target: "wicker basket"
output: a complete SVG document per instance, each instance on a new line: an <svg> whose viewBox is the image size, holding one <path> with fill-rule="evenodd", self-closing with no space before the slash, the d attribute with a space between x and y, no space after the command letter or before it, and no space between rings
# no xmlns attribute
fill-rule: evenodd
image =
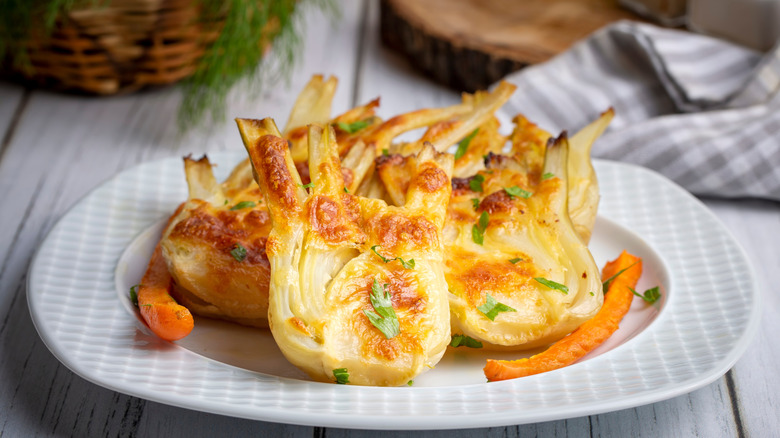
<svg viewBox="0 0 780 438"><path fill-rule="evenodd" d="M60 18L53 32L49 37L33 30L28 47L32 70L17 72L36 84L52 88L104 95L133 91L146 86L170 84L187 77L194 72L198 61L206 49L218 36L222 22L207 22L202 19L197 1L189 0L112 0L105 5L73 10Z"/></svg>

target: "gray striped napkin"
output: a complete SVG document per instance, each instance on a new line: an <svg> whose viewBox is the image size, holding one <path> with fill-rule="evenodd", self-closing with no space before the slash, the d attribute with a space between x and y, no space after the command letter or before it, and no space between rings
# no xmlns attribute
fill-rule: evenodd
<svg viewBox="0 0 780 438"><path fill-rule="evenodd" d="M658 171L697 195L725 197L750 197L780 200L780 45L765 55L710 37L633 22L621 21L598 31L566 52L545 63L528 68L505 78L518 86L518 90L504 108L508 114L521 113L548 131L578 130L612 105L617 114L610 128L594 146L593 156L638 164Z"/></svg>

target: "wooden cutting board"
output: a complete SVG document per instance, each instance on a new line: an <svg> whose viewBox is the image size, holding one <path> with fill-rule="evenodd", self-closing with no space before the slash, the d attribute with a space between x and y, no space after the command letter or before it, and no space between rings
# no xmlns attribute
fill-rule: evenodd
<svg viewBox="0 0 780 438"><path fill-rule="evenodd" d="M435 80L458 90L471 92L485 88L507 74L528 65L544 61L569 48L573 43L606 24L622 19L637 19L636 15L619 7L616 0L381 0L381 37L386 45L406 55L413 64Z"/></svg>

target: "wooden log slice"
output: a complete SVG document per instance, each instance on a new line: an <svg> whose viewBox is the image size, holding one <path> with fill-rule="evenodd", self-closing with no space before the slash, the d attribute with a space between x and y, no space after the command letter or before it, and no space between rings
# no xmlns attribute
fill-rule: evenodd
<svg viewBox="0 0 780 438"><path fill-rule="evenodd" d="M457 90L470 92L485 88L506 75L527 65L544 61L567 49L575 42L601 27L619 19L637 19L635 14L619 8L616 0L381 0L381 36L384 44L406 55L413 65L435 80Z"/></svg>

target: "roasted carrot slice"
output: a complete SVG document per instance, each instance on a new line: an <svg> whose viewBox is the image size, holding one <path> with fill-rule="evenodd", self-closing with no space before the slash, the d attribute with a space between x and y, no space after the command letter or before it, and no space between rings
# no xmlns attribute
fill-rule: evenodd
<svg viewBox="0 0 780 438"><path fill-rule="evenodd" d="M618 324L629 310L633 297L631 289L635 288L642 271L641 259L623 251L617 259L606 264L602 271L602 281L609 284L602 307L595 317L584 323L570 334L555 343L543 352L531 357L513 361L489 359L484 370L485 375L489 381L497 381L533 375L565 367L575 362L606 341L618 328Z"/></svg>
<svg viewBox="0 0 780 438"><path fill-rule="evenodd" d="M148 326L158 337L170 341L178 340L188 335L194 327L194 320L189 310L185 307L178 304L170 295L173 283L162 254L162 248L158 242L138 290L138 304L141 315Z"/></svg>

